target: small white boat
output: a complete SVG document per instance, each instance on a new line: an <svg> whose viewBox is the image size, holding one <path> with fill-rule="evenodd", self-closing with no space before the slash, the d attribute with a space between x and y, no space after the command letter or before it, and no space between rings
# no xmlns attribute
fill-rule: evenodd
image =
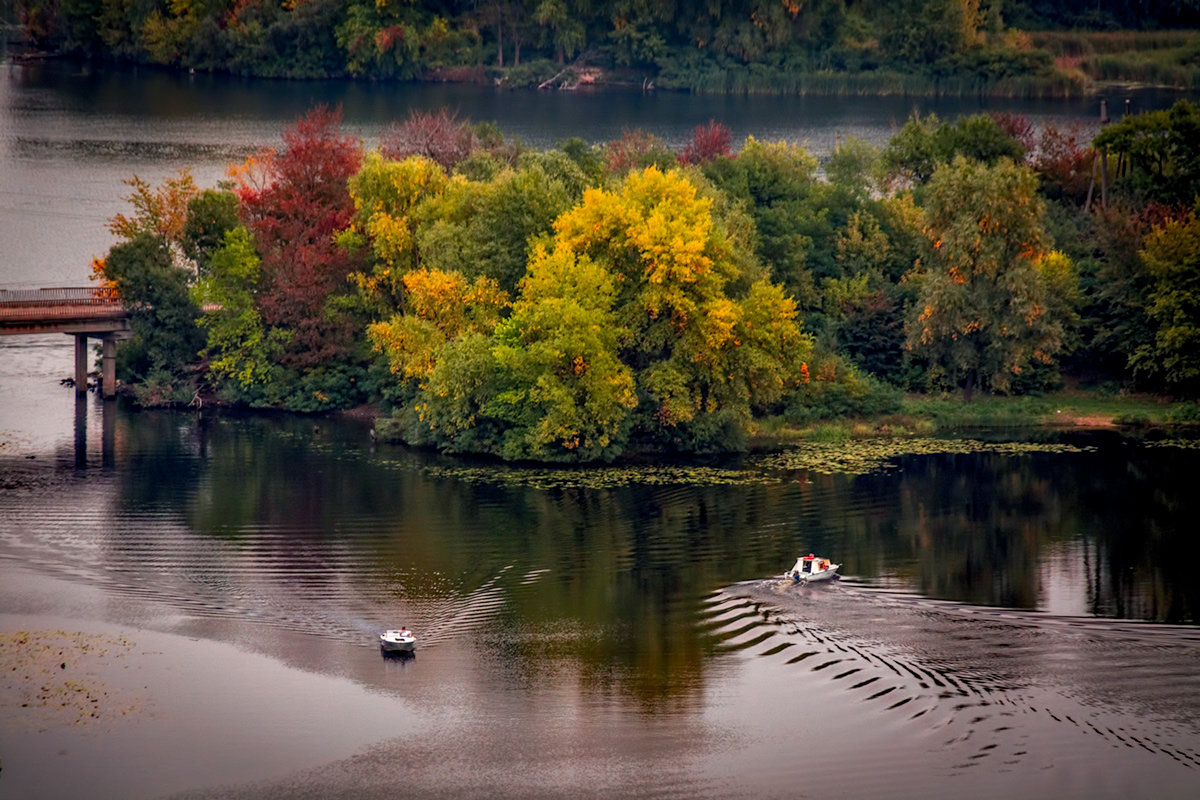
<svg viewBox="0 0 1200 800"><path fill-rule="evenodd" d="M811 554L798 558L795 564L787 574L796 583L830 579L834 577L840 565L832 563L829 559Z"/></svg>
<svg viewBox="0 0 1200 800"><path fill-rule="evenodd" d="M381 649L386 652L411 652L415 651L416 641L415 636L406 628L402 627L401 629L393 629L384 631L379 637Z"/></svg>

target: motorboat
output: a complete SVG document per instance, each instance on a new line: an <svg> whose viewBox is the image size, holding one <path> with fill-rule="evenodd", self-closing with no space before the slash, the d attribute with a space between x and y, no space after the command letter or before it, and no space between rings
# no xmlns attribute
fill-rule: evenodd
<svg viewBox="0 0 1200 800"><path fill-rule="evenodd" d="M414 634L405 627L400 629L392 629L384 631L379 637L381 649L385 652L392 653L410 653L414 651L416 646L416 640Z"/></svg>
<svg viewBox="0 0 1200 800"><path fill-rule="evenodd" d="M794 582L803 583L834 578L840 565L832 563L828 558L818 557L810 553L809 555L798 558L795 564L787 574Z"/></svg>

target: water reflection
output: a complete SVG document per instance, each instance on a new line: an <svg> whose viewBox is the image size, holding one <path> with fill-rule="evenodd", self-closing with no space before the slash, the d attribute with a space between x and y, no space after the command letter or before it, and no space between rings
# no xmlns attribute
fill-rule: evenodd
<svg viewBox="0 0 1200 800"><path fill-rule="evenodd" d="M905 456L896 471L857 477L795 474L746 485L639 484L635 467L629 483L604 490L565 486L553 489L458 480L443 458L396 449L371 450L366 425L290 418L157 414L115 415L121 446L120 513L176 518L199 546L217 540L253 565L294 592L335 591L348 605L395 604L421 612L434 640L499 625L555 631L555 641L589 661L617 665L643 682L650 698L687 684L710 645L694 626L698 600L714 587L782 571L801 550L834 553L844 562L843 572L872 585L902 587L929 597L984 606L1166 622L1195 622L1200 587L1183 572L1199 553L1184 523L1200 510L1186 482L1198 459L1194 449L1153 450L1120 440L1107 441L1097 452L1014 456L992 453ZM141 548L141 538L115 538L116 548ZM735 466L754 471L753 460Z"/></svg>
<svg viewBox="0 0 1200 800"><path fill-rule="evenodd" d="M277 794L374 794L361 769L411 782L419 793L472 796L479 771L505 780L494 796L554 795L560 778L603 769L589 754L606 753L632 769L597 778L596 796L618 796L630 786L668 797L780 796L806 774L794 748L854 771L862 747L877 747L861 795L958 797L954 775L986 774L987 795L1022 790L1060 754L1097 769L1057 795L1082 797L1121 769L1176 797L1187 777L1163 769L1200 767L1200 678L1193 669L1200 642L1195 629L1120 620L1195 622L1196 590L1181 569L1195 550L1185 526L1197 510L1186 481L1199 455L1193 448L1154 448L1115 436L1084 452L904 456L896 469L854 477L761 469L753 458L700 470L630 470L605 475L605 488L560 479L533 483L477 478L513 469L371 445L367 422L200 413L129 413L118 406L102 410L112 427L112 469L79 470L73 458L2 461L0 571L17 567L87 591L61 601L92 614L247 646L308 670L336 672L383 691L414 696L446 720L424 743L401 742ZM829 586L800 586L773 578L807 550L838 555L848 577ZM419 634L421 658L395 662L378 654L377 632L401 623ZM22 608L42 595L6 578L0 597ZM441 771L392 767L417 753L458 765ZM821 725L793 712L799 703L821 711ZM664 766L681 773L665 791ZM1112 747L1137 748L1110 762ZM521 731L519 745L498 730Z"/></svg>

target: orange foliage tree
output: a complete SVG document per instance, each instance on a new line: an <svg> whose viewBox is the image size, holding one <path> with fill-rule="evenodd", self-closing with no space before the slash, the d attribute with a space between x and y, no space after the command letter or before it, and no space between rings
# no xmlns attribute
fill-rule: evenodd
<svg viewBox="0 0 1200 800"><path fill-rule="evenodd" d="M937 167L927 186L924 230L932 246L930 254L911 276L919 283L919 294L907 326L908 347L930 362L932 374L942 376L970 398L976 388L1006 392L1017 375L1035 363L1050 364L1064 345L1064 313L1059 314L1074 278L1062 254L1051 255L1043 224L1045 205L1036 193L1037 179L1032 171L1004 159L992 166L958 157L950 164Z"/></svg>

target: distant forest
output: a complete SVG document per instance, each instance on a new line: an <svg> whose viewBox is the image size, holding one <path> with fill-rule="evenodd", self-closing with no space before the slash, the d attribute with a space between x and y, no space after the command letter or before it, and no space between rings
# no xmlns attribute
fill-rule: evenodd
<svg viewBox="0 0 1200 800"><path fill-rule="evenodd" d="M766 91L788 92L979 91L1026 95L1071 93L1088 81L1090 60L1113 48L1114 32L1162 33L1200 27L1200 0L1072 0L1050 3L991 0L740 0L692 3L675 0L216 0L15 0L15 18L27 47L33 51L277 78L359 77L372 79L481 81L520 86L572 87L582 83L611 81L713 92ZM1200 65L1200 45L1191 36L1155 40L1149 47L1170 50L1170 62ZM1109 36L1101 46L1085 40L1081 51L1030 32L1083 31Z"/></svg>

